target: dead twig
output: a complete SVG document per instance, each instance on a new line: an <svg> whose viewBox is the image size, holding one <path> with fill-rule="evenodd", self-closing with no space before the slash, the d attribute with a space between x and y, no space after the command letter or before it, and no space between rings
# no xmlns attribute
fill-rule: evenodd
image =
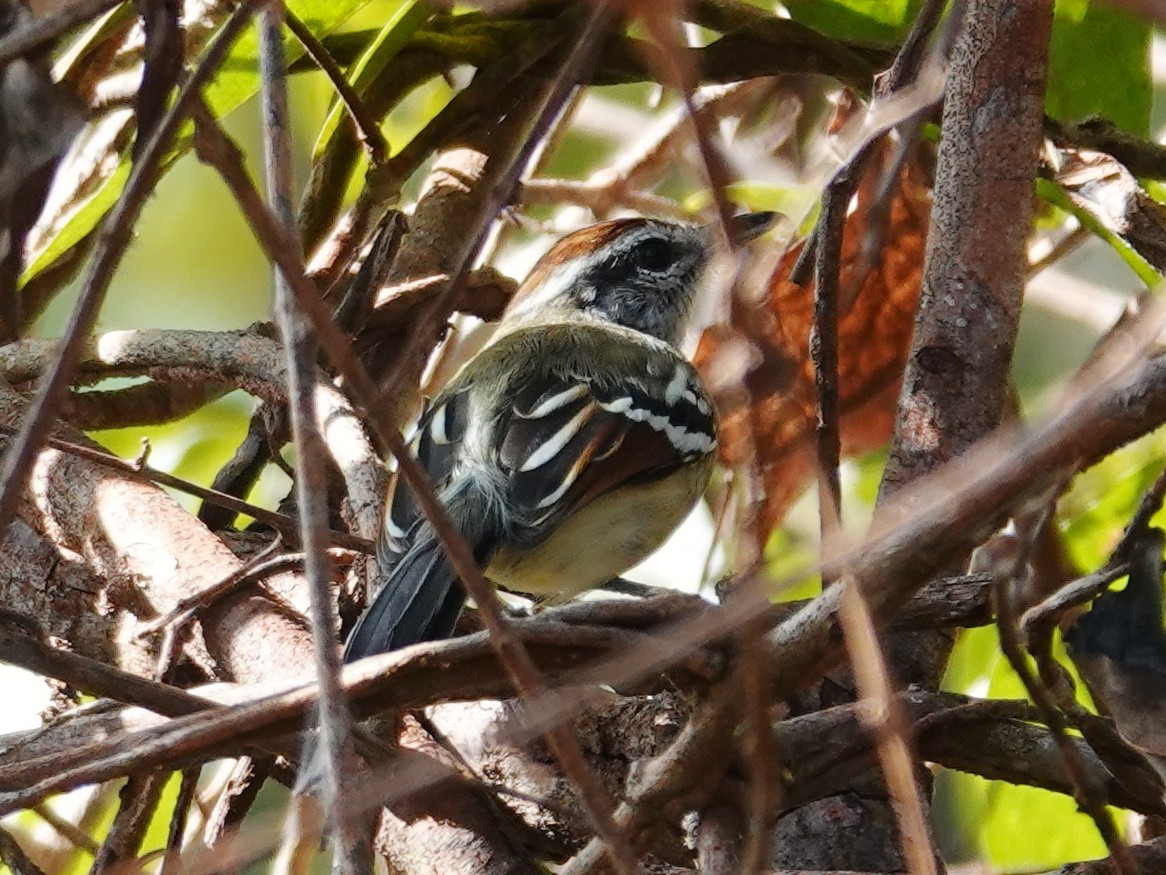
<svg viewBox="0 0 1166 875"><path fill-rule="evenodd" d="M888 667L869 606L853 581L843 578L840 615L848 653L860 697L858 704L862 721L874 734L879 758L898 821L905 861L912 875L935 875L937 855L931 840L924 804L916 777L916 759L911 749L909 727L895 694Z"/></svg>
<svg viewBox="0 0 1166 875"><path fill-rule="evenodd" d="M30 634L28 628L7 622L0 625L0 659L9 664L21 667L45 677L57 679L86 694L142 707L169 716L189 714L214 705L211 701L191 694L170 685L153 681L71 652L53 647L39 634Z"/></svg>
<svg viewBox="0 0 1166 875"><path fill-rule="evenodd" d="M1051 625L1067 610L1092 600L1112 583L1129 573L1129 562L1120 562L1116 564L1110 563L1098 571L1067 584L1043 601L1025 611L1020 617L1019 626L1031 649L1035 636L1047 634Z"/></svg>
<svg viewBox="0 0 1166 875"><path fill-rule="evenodd" d="M335 639L336 611L330 586L331 568L324 533L328 527L327 451L317 426L316 385L317 344L310 324L283 274L278 268L275 277L275 319L286 355L290 420L295 448L295 490L308 589L315 673L319 689L319 749L322 755L321 804L329 816L339 875L354 875L371 870L371 848L356 849L341 791L344 763L352 759L351 723L338 682L341 660ZM266 186L272 218L282 226L286 262L298 265L298 273L304 274L302 249L296 234L287 89L287 64L282 38L284 11L282 0L272 0L260 9L258 18L261 95ZM195 124L204 128L212 117L208 108L200 106ZM353 853L368 858L355 861Z"/></svg>
<svg viewBox="0 0 1166 875"><path fill-rule="evenodd" d="M838 332L842 238L848 209L863 162L859 160L843 169L824 192L819 220L814 232L815 276L814 314L810 338L810 353L813 364L818 413L816 427L816 442L820 530L823 547L842 526L840 469L841 445L838 374L839 363ZM823 580L825 586L833 581Z"/></svg>
<svg viewBox="0 0 1166 875"><path fill-rule="evenodd" d="M136 859L147 829L158 808L168 773L156 770L145 774L131 775L118 792L118 805L116 814L90 870L90 875L100 875L104 873L140 870Z"/></svg>
<svg viewBox="0 0 1166 875"><path fill-rule="evenodd" d="M178 490L238 513L249 515L258 521L270 526L282 535L294 538L297 523L286 515L260 507L222 492L205 487L144 464L129 462L102 450L50 436L43 441L44 445L140 479ZM328 530L329 542L338 547L371 555L375 552L375 545L371 540L335 530ZM15 434L16 429L0 423L0 433Z"/></svg>
<svg viewBox="0 0 1166 875"><path fill-rule="evenodd" d="M46 875L31 859L9 831L0 826L0 860L11 869L14 875Z"/></svg>
<svg viewBox="0 0 1166 875"><path fill-rule="evenodd" d="M1121 540L1114 550L1110 560L1111 565L1116 563L1130 560L1130 555L1138 541L1148 528L1150 520L1162 506L1166 493L1166 467L1158 475L1149 489L1145 492L1128 524Z"/></svg>
<svg viewBox="0 0 1166 875"><path fill-rule="evenodd" d="M135 636L141 638L188 623L202 611L218 600L242 587L260 582L265 578L285 571L303 568L306 560L304 553L297 553L273 556L282 546L281 540L277 537L244 565L214 585L181 600L166 614L140 624L135 631ZM345 558L339 551L331 551L333 559Z"/></svg>

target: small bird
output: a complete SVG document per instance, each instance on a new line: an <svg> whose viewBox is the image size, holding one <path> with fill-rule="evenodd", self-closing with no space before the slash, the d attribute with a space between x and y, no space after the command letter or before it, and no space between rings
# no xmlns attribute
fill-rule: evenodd
<svg viewBox="0 0 1166 875"><path fill-rule="evenodd" d="M596 224L563 237L540 260L518 290L489 345L467 363L424 413L410 446L486 577L499 587L524 594L570 596L605 583L654 551L686 516L708 485L717 438L716 412L693 367L676 348L715 244L716 228L629 217ZM378 545L378 559L387 580L346 640L345 662L451 635L466 597L449 560L409 487L398 478ZM774 213L751 213L734 218L734 232L743 239L754 238L772 225Z"/></svg>
<svg viewBox="0 0 1166 875"><path fill-rule="evenodd" d="M1139 534L1129 551L1129 579L1123 591L1105 591L1094 602L1091 609L1079 617L1065 632L1065 642L1072 658L1096 703L1112 717L1120 735L1144 755L1159 775L1166 782L1166 631L1163 627L1163 593L1165 533L1158 528L1148 528Z"/></svg>

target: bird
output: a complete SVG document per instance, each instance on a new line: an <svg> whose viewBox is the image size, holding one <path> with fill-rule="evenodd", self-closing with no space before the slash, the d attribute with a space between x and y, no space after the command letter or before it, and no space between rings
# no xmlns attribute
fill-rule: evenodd
<svg viewBox="0 0 1166 875"><path fill-rule="evenodd" d="M1135 537L1128 554L1129 570L1127 586L1119 591L1104 591L1094 602L1090 611L1082 614L1067 628L1064 638L1070 655L1095 702L1112 717L1120 735L1142 754L1166 783L1166 666L1166 631L1163 627L1163 579L1166 568L1162 551L1166 548L1166 532L1149 526Z"/></svg>
<svg viewBox="0 0 1166 875"><path fill-rule="evenodd" d="M1166 533L1156 528L1148 528L1136 541L1132 550L1128 583L1122 591L1105 591L1094 601L1091 610L1078 617L1066 631L1065 640L1075 660L1085 662L1091 659L1102 659L1143 675L1156 676L1166 683L1166 632L1162 625L1164 561L1163 551L1166 546Z"/></svg>
<svg viewBox="0 0 1166 875"><path fill-rule="evenodd" d="M601 586L655 551L688 514L709 484L717 442L717 412L694 367L679 350L690 312L718 239L719 228L639 217L608 220L576 231L558 240L530 271L504 313L490 343L466 363L423 413L410 446L445 510L491 584L516 593L561 599ZM377 548L383 584L346 639L344 662L451 636L466 598L448 556L408 485L397 476ZM774 223L774 213L748 213L733 217L730 232L741 241L758 237Z"/></svg>

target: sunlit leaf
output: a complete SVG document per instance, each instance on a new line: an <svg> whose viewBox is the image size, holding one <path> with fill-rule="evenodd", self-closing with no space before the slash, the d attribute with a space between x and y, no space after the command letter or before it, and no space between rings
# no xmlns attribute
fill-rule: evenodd
<svg viewBox="0 0 1166 875"><path fill-rule="evenodd" d="M943 690L982 697L988 694L991 680L999 663L1003 661L995 626L984 627L961 630L951 654L941 686Z"/></svg>
<svg viewBox="0 0 1166 875"><path fill-rule="evenodd" d="M821 578L817 573L807 575L807 570L817 565L817 545L798 538L791 532L779 528L769 539L765 551L765 560L768 579L776 583L787 584L778 592L774 593L774 601L781 602L812 598L821 592Z"/></svg>
<svg viewBox="0 0 1166 875"><path fill-rule="evenodd" d="M1132 245L1104 225L1093 212L1082 208L1071 200L1061 186L1049 179L1037 178L1037 192L1043 200L1072 215L1086 228L1106 242L1142 281L1150 289L1156 288L1161 280L1160 274Z"/></svg>
<svg viewBox="0 0 1166 875"><path fill-rule="evenodd" d="M24 276L25 281L37 275L85 238L97 225L114 204L120 194L129 175L130 167L128 161L122 161L117 165L112 174L93 194L75 207L72 217L66 222L58 233L26 269Z"/></svg>
<svg viewBox="0 0 1166 875"><path fill-rule="evenodd" d="M794 19L836 39L890 43L901 39L909 27L920 4L920 0L787 0L786 5Z"/></svg>
<svg viewBox="0 0 1166 875"><path fill-rule="evenodd" d="M357 93L362 93L413 35L431 13L428 5L414 0L404 0L354 64L348 76L349 82ZM337 99L319 133L314 151L314 157L319 157L325 149L346 110Z"/></svg>
<svg viewBox="0 0 1166 875"><path fill-rule="evenodd" d="M218 117L224 115L258 92L258 37L255 28L248 28L234 46L212 85L205 90L207 101ZM297 16L313 34L320 38L330 32L368 2L368 0L288 0L287 9ZM289 64L299 58L305 52L299 42L289 33L285 33L284 42Z"/></svg>
<svg viewBox="0 0 1166 875"><path fill-rule="evenodd" d="M796 236L801 237L809 233L817 219L819 211L818 192L808 187L771 185L752 181L743 181L729 186L727 192L732 201L750 210L765 210L777 212L791 220L799 223L795 232ZM700 194L707 198L707 194L703 190Z"/></svg>
<svg viewBox="0 0 1166 875"><path fill-rule="evenodd" d="M1166 436L1161 430L1129 445L1078 476L1059 506L1059 524L1064 543L1072 559L1080 568L1090 571L1101 567L1108 559L1144 493L1162 469L1166 453ZM1166 515L1160 511L1154 519L1161 524Z"/></svg>
<svg viewBox="0 0 1166 875"><path fill-rule="evenodd" d="M166 781L160 795L159 800L142 841L141 853L160 852L165 849L181 783L181 773L173 772Z"/></svg>
<svg viewBox="0 0 1166 875"><path fill-rule="evenodd" d="M1049 114L1058 120L1073 123L1094 116L1104 117L1129 134L1145 138L1149 133L1153 85L1150 54L1152 30L1148 22L1129 13L1116 4L1091 0L1057 0L1050 52L1046 107Z"/></svg>
<svg viewBox="0 0 1166 875"><path fill-rule="evenodd" d="M992 781L986 795L986 810L981 821L980 840L982 851L990 864L1007 871L1050 869L1066 862L1104 857L1107 851L1092 820L1077 810L1076 802L1069 796L1036 788Z"/></svg>
<svg viewBox="0 0 1166 875"><path fill-rule="evenodd" d="M25 271L23 279L26 283L93 231L119 197L129 174L129 159L127 154L109 171L109 175L82 201L76 205L72 216ZM256 94L259 88L257 31L252 27L247 29L232 48L219 72L202 94L217 117L223 117ZM329 33L369 0L288 0L288 10L295 14L318 36ZM286 33L284 40L289 63L303 54L303 48L295 38ZM177 150L182 151L189 146L188 142Z"/></svg>

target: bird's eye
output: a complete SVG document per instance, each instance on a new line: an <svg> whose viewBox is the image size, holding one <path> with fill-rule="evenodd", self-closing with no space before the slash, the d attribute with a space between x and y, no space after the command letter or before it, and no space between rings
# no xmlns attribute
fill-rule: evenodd
<svg viewBox="0 0 1166 875"><path fill-rule="evenodd" d="M648 271L659 272L663 271L670 267L673 261L673 254L672 247L665 240L658 238L649 238L638 244L631 252L631 257L637 267Z"/></svg>

